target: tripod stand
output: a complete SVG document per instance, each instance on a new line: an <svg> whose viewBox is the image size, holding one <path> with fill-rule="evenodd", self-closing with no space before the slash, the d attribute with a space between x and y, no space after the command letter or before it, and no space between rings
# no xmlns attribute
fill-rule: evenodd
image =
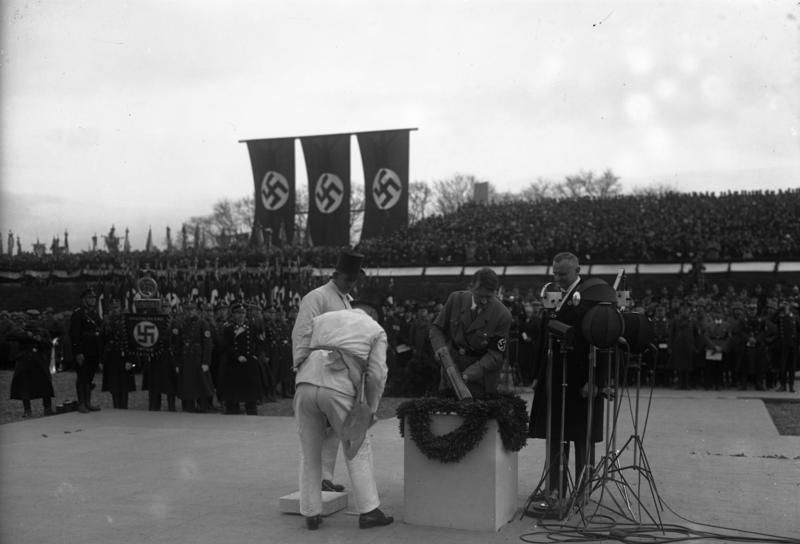
<svg viewBox="0 0 800 544"><path fill-rule="evenodd" d="M542 475L536 487L529 497L522 514L536 517L562 519L566 516L570 501L565 500L566 491L574 488L573 482L564 458L565 445L564 436L566 405L566 393L567 383L565 354L572 348L566 340L559 343L559 351L562 361L560 407L560 431L556 438L553 433L553 372L554 342L553 333L548 333L545 382L546 394L546 429L545 436L546 442L545 467ZM559 439L558 470L558 480L557 489L551 489L550 476L555 467L551 458L552 444L555 439Z"/></svg>
<svg viewBox="0 0 800 544"><path fill-rule="evenodd" d="M633 426L633 432L619 450L616 449L616 437L620 404L616 400L620 389L625 386L627 379L619 380L619 352L617 353L615 368L617 378L612 382L617 393L613 396L614 408L614 418L607 430L607 437L605 453L593 471L591 485L593 490L601 490L594 515L602 507L619 516L635 523L642 523L643 512L655 526L663 528L661 513L664 508L654 480L643 442L652 401L652 384L641 434L639 427L642 354L635 354L631 363L631 355L626 352L624 378L627 378L627 369L633 369L636 375L634 397L632 402L630 388L625 388ZM653 511L647 508L642 496L642 487L645 482L648 486ZM622 458L625 453L632 453L632 464L623 466ZM637 478L635 487L625 475L631 472ZM603 503L603 499L607 496L613 503L613 508Z"/></svg>

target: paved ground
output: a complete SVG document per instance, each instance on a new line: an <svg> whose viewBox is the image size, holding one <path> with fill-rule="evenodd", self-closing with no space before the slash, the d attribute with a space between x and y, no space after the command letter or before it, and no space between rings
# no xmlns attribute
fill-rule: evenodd
<svg viewBox="0 0 800 544"><path fill-rule="evenodd" d="M293 418L208 415L160 412L105 410L87 415L75 413L0 425L0 541L4 543L171 543L418 542L467 543L548 541L536 519L518 516L497 533L477 533L412 526L403 522L403 450L396 419L381 420L373 429L376 470L384 508L399 520L390 527L358 531L356 517L343 511L327 518L316 534L305 530L302 518L278 512L278 497L296 490L298 443ZM779 435L756 392L710 392L657 390L643 444L659 491L665 502L680 515L701 522L800 538L800 437ZM543 441L535 440L519 453L519 508L538 482L544 460ZM627 403L623 403L618 448L632 432ZM663 522L690 525L665 509ZM347 483L343 463L339 464L337 480ZM764 397L790 397L785 393L758 393Z"/></svg>

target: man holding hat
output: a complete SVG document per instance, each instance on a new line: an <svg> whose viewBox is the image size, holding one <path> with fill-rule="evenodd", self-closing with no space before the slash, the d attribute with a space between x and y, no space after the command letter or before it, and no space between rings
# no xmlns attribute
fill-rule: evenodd
<svg viewBox="0 0 800 544"><path fill-rule="evenodd" d="M475 272L469 290L451 292L443 309L437 316L430 328L430 337L434 352L440 361L448 351L473 396L480 396L497 391L500 371L505 358L505 351L512 318L509 311L496 296L500 280L491 268L483 268ZM444 387L450 382L443 374L440 384Z"/></svg>
<svg viewBox="0 0 800 544"><path fill-rule="evenodd" d="M364 274L362 267L364 255L346 249L339 256L335 270L328 282L306 294L301 301L297 317L292 332L293 367L295 372L310 354L313 319L327 312L339 310L350 309L352 298L350 293ZM345 487L332 483L339 440L332 428L328 427L328 436L322 446L322 491L343 491Z"/></svg>
<svg viewBox="0 0 800 544"><path fill-rule="evenodd" d="M327 312L312 319L312 332L307 349L307 357L301 361L297 368L294 408L301 445L299 480L301 514L305 516L307 528L315 531L321 523L324 443L331 428L343 440L346 464L353 488L355 508L359 513L359 528L364 529L388 525L394 520L382 512L374 475L371 444L365 433L375 420L375 415L384 390L388 372L386 364L387 342L386 333L379 324L380 303L365 300L352 302L354 308Z"/></svg>
<svg viewBox="0 0 800 544"><path fill-rule="evenodd" d="M76 370L76 391L78 398L78 412L85 413L92 411L99 411L100 408L91 404L91 391L94 375L99 366L101 350L101 329L102 321L97 311L97 297L93 289L89 288L81 292L81 306L73 311L70 321L70 337Z"/></svg>

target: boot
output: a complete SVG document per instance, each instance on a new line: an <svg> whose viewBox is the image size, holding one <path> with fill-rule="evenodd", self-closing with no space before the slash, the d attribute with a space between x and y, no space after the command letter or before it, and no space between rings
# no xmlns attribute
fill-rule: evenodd
<svg viewBox="0 0 800 544"><path fill-rule="evenodd" d="M84 414L90 412L86 404L85 392L85 388L84 384L76 383L76 392L78 399L78 412Z"/></svg>
<svg viewBox="0 0 800 544"><path fill-rule="evenodd" d="M32 417L32 413L31 404L30 400L23 400L23 406L24 412L22 417L24 418L28 418Z"/></svg>
<svg viewBox="0 0 800 544"><path fill-rule="evenodd" d="M45 416L49 416L54 414L54 412L52 406L51 398L49 397L45 397L42 399L43 409L43 415Z"/></svg>
<svg viewBox="0 0 800 544"><path fill-rule="evenodd" d="M86 407L87 407L89 411L100 411L101 409L100 407L91 404L91 384L84 386Z"/></svg>

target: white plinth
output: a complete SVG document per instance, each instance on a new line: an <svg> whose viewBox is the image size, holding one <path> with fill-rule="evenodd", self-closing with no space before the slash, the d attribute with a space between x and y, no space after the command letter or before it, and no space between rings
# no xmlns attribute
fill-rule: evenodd
<svg viewBox="0 0 800 544"><path fill-rule="evenodd" d="M334 492L322 491L322 515L327 516L340 510L345 509L348 505L348 493L344 492ZM300 493L298 491L282 497L279 499L279 508L281 512L292 514L300 514Z"/></svg>
<svg viewBox="0 0 800 544"><path fill-rule="evenodd" d="M410 524L482 531L496 531L515 517L518 492L518 452L508 452L503 447L496 420L490 420L483 440L458 463L445 463L428 459L419 449L410 436L409 426L406 421L404 456L405 482L404 491L404 521ZM457 428L462 423L462 417L453 415L432 415L431 431L436 435L443 435Z"/></svg>

